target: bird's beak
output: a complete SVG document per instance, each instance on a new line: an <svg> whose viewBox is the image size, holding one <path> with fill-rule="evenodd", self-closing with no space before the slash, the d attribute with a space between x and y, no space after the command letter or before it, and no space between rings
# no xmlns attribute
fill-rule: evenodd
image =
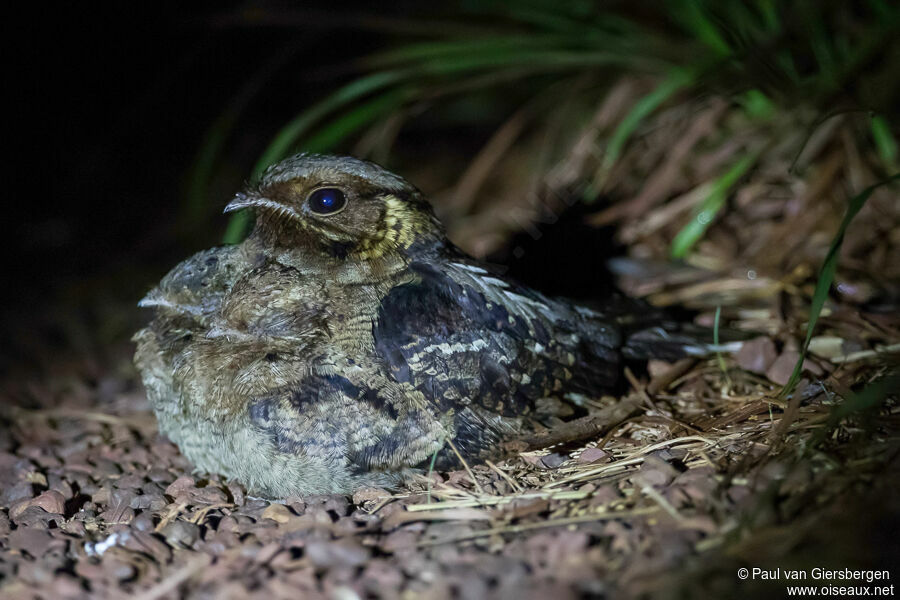
<svg viewBox="0 0 900 600"><path fill-rule="evenodd" d="M267 198L259 196L255 196L239 193L235 197L224 209L224 213L228 213L248 208L264 209L282 216L298 219L304 218L292 208L283 204Z"/></svg>
<svg viewBox="0 0 900 600"><path fill-rule="evenodd" d="M253 198L243 193L238 193L235 197L225 208L223 212L228 213L233 212L254 206Z"/></svg>
<svg viewBox="0 0 900 600"><path fill-rule="evenodd" d="M186 315L203 316L203 306L188 304L173 301L165 296L159 288L154 288L142 299L138 302L138 306L142 308L167 308Z"/></svg>
<svg viewBox="0 0 900 600"><path fill-rule="evenodd" d="M169 303L166 302L158 288L154 288L143 298L138 302L138 306L144 308L164 305Z"/></svg>

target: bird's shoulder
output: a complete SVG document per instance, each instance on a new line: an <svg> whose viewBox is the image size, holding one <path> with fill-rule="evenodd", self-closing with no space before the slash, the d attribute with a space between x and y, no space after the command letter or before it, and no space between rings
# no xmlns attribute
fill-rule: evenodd
<svg viewBox="0 0 900 600"><path fill-rule="evenodd" d="M387 319L396 324L409 319L389 319L391 310L399 310L410 317L421 316L427 320L422 324L426 330L437 328L436 332L443 331L440 323L510 332L542 338L546 335L545 325L567 317L564 305L508 278L500 272L500 268L474 259L451 246L439 252L410 261L407 270L407 277L392 289L382 301L380 321Z"/></svg>
<svg viewBox="0 0 900 600"><path fill-rule="evenodd" d="M444 255L410 263L408 281L391 289L381 302L373 330L376 352L395 380L413 385L444 410L477 404L491 413L510 416L529 412L540 398L563 395L567 392L591 393L613 384L618 361L615 334L599 320L586 327L586 318L570 305L547 297L508 279L475 260L455 255Z"/></svg>

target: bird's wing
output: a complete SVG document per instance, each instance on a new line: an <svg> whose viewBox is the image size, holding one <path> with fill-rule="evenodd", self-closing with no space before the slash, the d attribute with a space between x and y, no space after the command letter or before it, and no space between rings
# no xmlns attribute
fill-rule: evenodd
<svg viewBox="0 0 900 600"><path fill-rule="evenodd" d="M278 452L299 456L333 469L335 473L348 473L356 475L371 471L394 471L423 462L442 446L443 429L425 414L417 411L400 412L374 388L355 384L340 374L314 374L294 384L252 400L249 405L249 417L254 426L266 433Z"/></svg>
<svg viewBox="0 0 900 600"><path fill-rule="evenodd" d="M231 246L216 247L198 252L174 267L137 305L144 307L158 307L199 320L218 309L224 295L242 274L256 266L260 259L249 254L242 246Z"/></svg>
<svg viewBox="0 0 900 600"><path fill-rule="evenodd" d="M552 300L490 273L473 262L452 261L434 264L414 263L410 267L415 279L392 289L382 301L373 332L378 355L396 381L411 384L443 412L454 411L459 415L458 429L494 431L498 422L487 422L495 416L514 418L529 414L541 398L565 398L577 394L595 394L614 384L618 371L618 335L613 326L587 319L574 306ZM489 440L472 440L475 446L489 444Z"/></svg>

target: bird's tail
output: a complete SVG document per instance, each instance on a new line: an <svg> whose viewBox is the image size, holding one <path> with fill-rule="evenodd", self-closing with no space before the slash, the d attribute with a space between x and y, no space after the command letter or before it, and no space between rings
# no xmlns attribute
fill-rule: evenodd
<svg viewBox="0 0 900 600"><path fill-rule="evenodd" d="M620 353L627 359L641 360L658 359L672 361L691 356L705 356L719 352L730 353L740 351L743 341L756 336L751 333L724 328L719 329L717 345L714 329L697 325L683 320L669 310L652 306L644 301L614 294L605 301L603 308L604 318L615 320L621 331Z"/></svg>
<svg viewBox="0 0 900 600"><path fill-rule="evenodd" d="M656 359L672 361L691 356L704 356L719 352L730 353L739 351L744 340L752 337L744 332L724 329L719 330L719 343L716 345L714 330L688 323L663 322L652 326L630 331L626 330L622 352L626 358L639 360Z"/></svg>

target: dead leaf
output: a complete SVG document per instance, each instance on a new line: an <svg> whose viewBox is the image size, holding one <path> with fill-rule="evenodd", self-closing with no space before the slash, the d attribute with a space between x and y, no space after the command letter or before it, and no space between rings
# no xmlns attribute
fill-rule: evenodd
<svg viewBox="0 0 900 600"><path fill-rule="evenodd" d="M272 503L262 513L261 517L264 519L269 519L281 523L286 523L296 516L284 504Z"/></svg>
<svg viewBox="0 0 900 600"><path fill-rule="evenodd" d="M777 352L773 341L767 337L762 337L744 342L741 348L734 356L736 362L743 369L758 374L765 375L767 371L777 358Z"/></svg>

